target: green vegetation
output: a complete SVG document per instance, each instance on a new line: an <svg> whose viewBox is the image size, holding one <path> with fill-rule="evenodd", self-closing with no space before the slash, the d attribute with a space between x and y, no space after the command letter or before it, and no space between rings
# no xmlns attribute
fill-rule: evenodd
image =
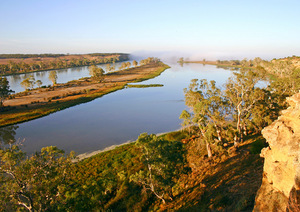
<svg viewBox="0 0 300 212"><path fill-rule="evenodd" d="M4 100L11 94L15 92L11 90L7 78L3 77L0 77L0 109L2 109Z"/></svg>
<svg viewBox="0 0 300 212"><path fill-rule="evenodd" d="M32 76L30 76L22 81L21 84L22 87L27 91L33 88L35 83L35 79L34 76L30 75Z"/></svg>
<svg viewBox="0 0 300 212"><path fill-rule="evenodd" d="M159 84L128 84L127 87L130 88L141 88L156 87L162 87L165 85Z"/></svg>
<svg viewBox="0 0 300 212"><path fill-rule="evenodd" d="M0 59L8 58L13 59L4 64L0 64L0 75L4 75L24 73L31 72L47 70L56 69L60 69L74 67L94 65L98 64L113 63L121 61L128 60L128 54L120 54L114 53L110 54L106 53L94 53L96 54L80 55L63 55L59 54L55 55L50 54L36 55L24 55L20 54L14 55L0 55ZM44 59L47 57L55 58L54 59L48 60ZM22 59L26 59L26 57L28 61ZM18 58L18 60L15 59Z"/></svg>
<svg viewBox="0 0 300 212"><path fill-rule="evenodd" d="M54 147L49 147L27 159L16 144L6 148L1 146L0 155L0 205L6 209L14 210L83 211L252 211L256 193L262 180L263 159L259 155L261 149L267 146L265 141L260 133L262 128L277 118L280 110L285 107L284 96L296 92L292 89L283 93L277 86L277 82L291 74L298 76L298 68L291 71L280 71L278 77L270 79L270 85L262 89L256 85L259 80L268 80L265 68L259 68L252 70L243 70L234 73L232 77L228 80L223 90L217 87L214 81L200 80L194 79L185 91L185 102L191 111L184 110L180 116L183 121L183 130L159 136L142 133L136 142L123 145L109 151L101 153L76 163L70 163L72 155L64 156L61 151ZM298 86L296 78L286 86ZM7 132L12 134L13 128L9 128Z"/></svg>
<svg viewBox="0 0 300 212"><path fill-rule="evenodd" d="M90 72L91 78L99 82L102 82L104 78L104 70L101 68L94 65L89 68Z"/></svg>
<svg viewBox="0 0 300 212"><path fill-rule="evenodd" d="M181 142L177 141L171 141L165 140L161 138L157 138L155 134L149 135L145 134L141 134L135 144L142 152L142 156L141 156L144 167L143 169L133 175L130 176L130 180L142 186L146 190L150 190L151 194L152 193L165 204L167 199L172 199L174 195L172 189L177 184L181 174L186 174L189 169L185 167L186 161L183 150L183 146Z"/></svg>
<svg viewBox="0 0 300 212"><path fill-rule="evenodd" d="M51 57L55 58L58 57L65 56L65 54L0 54L0 59L18 58L23 58L21 59L28 58L34 58L38 57L42 58L47 57Z"/></svg>
<svg viewBox="0 0 300 212"><path fill-rule="evenodd" d="M54 147L48 147L42 148L41 152L26 158L26 155L20 149L18 145L14 145L9 148L4 148L0 149L0 155L1 159L0 168L0 203L1 210L16 211L20 208L24 208L28 211L39 211L56 210L60 208L56 203L61 201L62 196L59 194L65 190L69 179L70 168L72 155L65 157L63 156L64 152Z"/></svg>
<svg viewBox="0 0 300 212"><path fill-rule="evenodd" d="M49 75L49 79L52 83L54 87L55 84L57 84L57 77L58 79L57 72L55 71L50 71Z"/></svg>

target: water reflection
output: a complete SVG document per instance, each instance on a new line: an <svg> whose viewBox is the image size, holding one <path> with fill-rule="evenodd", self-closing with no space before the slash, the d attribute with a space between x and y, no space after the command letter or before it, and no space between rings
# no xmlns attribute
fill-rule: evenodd
<svg viewBox="0 0 300 212"><path fill-rule="evenodd" d="M19 127L16 125L13 125L9 126L0 128L0 149L3 146L10 144L12 144L16 142L16 137L15 139L16 133L16 131Z"/></svg>

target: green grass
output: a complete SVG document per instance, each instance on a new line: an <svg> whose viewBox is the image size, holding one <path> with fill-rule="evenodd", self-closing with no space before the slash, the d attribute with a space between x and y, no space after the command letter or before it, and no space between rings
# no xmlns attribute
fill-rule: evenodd
<svg viewBox="0 0 300 212"><path fill-rule="evenodd" d="M165 85L161 84L128 84L127 87L130 88L141 88L156 87L162 87Z"/></svg>
<svg viewBox="0 0 300 212"><path fill-rule="evenodd" d="M141 156L141 152L136 146L134 142L117 147L115 149L100 153L96 155L78 162L73 169L72 181L75 185L70 192L76 192L76 202L83 202L77 206L84 210L96 210L101 208L108 211L252 211L256 193L261 184L263 160L259 155L258 149L261 149L261 142L263 142L261 135L252 135L247 138L244 145L241 146L239 151L232 154L225 153L217 156L210 160L202 156L195 147L192 139L185 145L188 152L188 164L194 167L192 173L186 175L182 175L178 185L174 187L173 200L169 200L164 204L152 195L133 183L129 181L130 176L141 169L143 166L140 160ZM160 135L165 139L171 141L178 141L189 138L186 131L176 131ZM89 197L102 192L105 187L101 187L103 184L111 188L107 194L98 198L102 199L102 205L95 199L89 199ZM253 147L258 151L250 152ZM89 204L92 208L87 208Z"/></svg>

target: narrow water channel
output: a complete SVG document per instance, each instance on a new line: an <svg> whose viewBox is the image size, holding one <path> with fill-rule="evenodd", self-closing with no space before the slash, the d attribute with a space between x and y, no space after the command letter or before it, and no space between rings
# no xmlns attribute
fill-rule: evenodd
<svg viewBox="0 0 300 212"><path fill-rule="evenodd" d="M231 74L231 71L209 65L195 64L184 64L182 67L178 64L168 64L172 67L155 78L141 83L146 84L150 84L154 83L163 84L163 87L138 88L128 88L107 95L90 102L82 104L63 110L42 118L16 125L12 134L15 140L25 140L23 144L23 149L29 153L37 152L43 147L52 145L69 152L73 150L78 154L103 149L109 146L123 143L129 140L135 140L142 132L155 133L161 133L175 130L180 128L181 120L178 118L183 109L185 109L183 88L187 88L192 78L202 79L215 80L219 86L225 83L227 79ZM0 128L0 136L4 135L4 131L8 128Z"/></svg>

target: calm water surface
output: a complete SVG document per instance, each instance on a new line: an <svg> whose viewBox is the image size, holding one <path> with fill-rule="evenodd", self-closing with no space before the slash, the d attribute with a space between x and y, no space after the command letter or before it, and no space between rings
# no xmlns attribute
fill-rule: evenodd
<svg viewBox="0 0 300 212"><path fill-rule="evenodd" d="M42 118L30 121L16 126L14 138L21 140L25 139L23 146L24 150L30 153L38 151L43 147L53 145L65 150L67 152L73 150L78 154L106 148L109 146L123 143L129 140L136 140L139 134L144 132L153 133L160 133L179 129L181 121L178 117L185 108L183 88L187 88L192 78L202 79L215 80L219 86L225 83L231 72L214 66L197 64L186 64L182 67L177 64L168 64L172 67L154 79L143 82L143 84L157 83L164 84L164 87L142 88L130 88L121 90L107 95L90 102L78 105ZM0 128L0 133L7 128Z"/></svg>

